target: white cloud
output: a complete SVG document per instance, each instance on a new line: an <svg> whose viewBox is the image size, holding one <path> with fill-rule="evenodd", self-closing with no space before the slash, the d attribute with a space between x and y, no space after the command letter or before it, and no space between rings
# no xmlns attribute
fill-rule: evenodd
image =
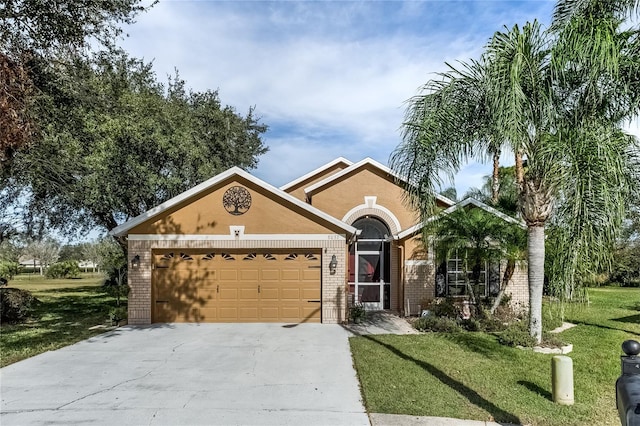
<svg viewBox="0 0 640 426"><path fill-rule="evenodd" d="M138 18L138 22L127 30L130 36L123 45L133 55L154 61L154 68L161 78L177 67L189 86L196 90L219 89L222 102L232 105L242 114L253 104L271 131L265 135L265 142L272 149L262 157L256 174L270 183L280 185L338 156L350 157L354 162L368 155L384 163L399 141L405 100L417 93L418 88L449 62L476 57L491 34L503 25L530 19L550 7L549 2L530 0L516 4L498 1L474 2L191 2L166 1L160 3ZM283 159L293 165L283 169Z"/></svg>

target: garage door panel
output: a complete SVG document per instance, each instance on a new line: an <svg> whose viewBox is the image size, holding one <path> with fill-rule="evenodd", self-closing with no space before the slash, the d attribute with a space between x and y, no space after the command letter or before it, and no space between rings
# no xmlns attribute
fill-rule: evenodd
<svg viewBox="0 0 640 426"><path fill-rule="evenodd" d="M261 272L261 281L279 281L280 270L278 269L263 269Z"/></svg>
<svg viewBox="0 0 640 426"><path fill-rule="evenodd" d="M161 322L320 322L320 304L308 302L321 300L321 285L320 254L312 255L305 253L273 254L265 253L220 253L206 249L206 253L193 253L186 250L166 250L154 251L153 292L152 302L154 306L153 321Z"/></svg>
<svg viewBox="0 0 640 426"><path fill-rule="evenodd" d="M230 301L237 302L238 298L238 289L234 287L233 288L229 287L221 286L220 288L219 295L218 299L221 301Z"/></svg>
<svg viewBox="0 0 640 426"><path fill-rule="evenodd" d="M299 281L300 279L300 270L296 269L290 270L292 269L283 269L281 275L281 280L284 281Z"/></svg>
<svg viewBox="0 0 640 426"><path fill-rule="evenodd" d="M321 298L321 294L320 289L312 288L306 288L302 289L302 298L300 299L307 300L320 300Z"/></svg>
<svg viewBox="0 0 640 426"><path fill-rule="evenodd" d="M204 308L200 308L200 314L203 318L202 322L208 322L215 321L218 317L218 308L216 307L202 307Z"/></svg>
<svg viewBox="0 0 640 426"><path fill-rule="evenodd" d="M301 308L298 306L289 307L285 306L282 306L280 312L281 316L284 318L301 318Z"/></svg>
<svg viewBox="0 0 640 426"><path fill-rule="evenodd" d="M300 299L300 289L298 288L282 288L280 294L280 298L284 301L288 300L299 301Z"/></svg>
<svg viewBox="0 0 640 426"><path fill-rule="evenodd" d="M277 302L280 298L280 292L278 287L267 287L264 283L261 287L260 296L261 301L273 301Z"/></svg>
<svg viewBox="0 0 640 426"><path fill-rule="evenodd" d="M273 320L274 321L279 320L280 316L279 306L276 305L272 306L265 306L261 305L260 308L260 320L267 321Z"/></svg>
<svg viewBox="0 0 640 426"><path fill-rule="evenodd" d="M222 307L222 306L218 308L218 320L221 321L237 321L238 319L238 308L234 306L235 307Z"/></svg>
<svg viewBox="0 0 640 426"><path fill-rule="evenodd" d="M257 302L255 306L242 306L238 308L238 319L245 321L256 321L259 319Z"/></svg>
<svg viewBox="0 0 640 426"><path fill-rule="evenodd" d="M204 269L211 266L208 264L204 264L199 271L199 278L203 280L216 280L216 271L214 270L208 269Z"/></svg>
<svg viewBox="0 0 640 426"><path fill-rule="evenodd" d="M219 285L219 281L215 280L207 279L198 278L200 279L195 280L199 289L205 289L208 291L216 291Z"/></svg>
<svg viewBox="0 0 640 426"><path fill-rule="evenodd" d="M206 303L209 302L215 302L217 298L218 293L213 289L211 290L207 289L202 288L198 289L198 295L201 300Z"/></svg>
<svg viewBox="0 0 640 426"><path fill-rule="evenodd" d="M321 271L318 269L307 269L302 271L302 280L304 281L308 281L319 282L321 277Z"/></svg>
<svg viewBox="0 0 640 426"><path fill-rule="evenodd" d="M243 281L247 281L256 282L256 284L259 280L259 271L256 269L251 269L249 270L241 270L240 273L240 280Z"/></svg>
<svg viewBox="0 0 640 426"><path fill-rule="evenodd" d="M243 287L238 289L238 301L242 303L245 302L254 301L258 302L258 292L257 285L254 287Z"/></svg>
<svg viewBox="0 0 640 426"><path fill-rule="evenodd" d="M302 310L302 317L306 319L307 319L308 322L320 322L320 304L316 304L315 306L313 305L307 307L303 307Z"/></svg>
<svg viewBox="0 0 640 426"><path fill-rule="evenodd" d="M229 269L225 268L220 270L220 278L218 278L222 281L227 281L236 282L238 279L238 271L234 269Z"/></svg>

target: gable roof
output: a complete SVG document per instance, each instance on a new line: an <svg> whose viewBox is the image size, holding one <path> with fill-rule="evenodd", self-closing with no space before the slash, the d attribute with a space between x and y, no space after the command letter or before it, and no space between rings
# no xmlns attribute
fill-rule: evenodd
<svg viewBox="0 0 640 426"><path fill-rule="evenodd" d="M280 187L279 189L285 191L290 188L313 177L314 176L320 174L330 168L341 163L347 166L351 166L353 163L347 159L342 157L338 157L330 162L290 182Z"/></svg>
<svg viewBox="0 0 640 426"><path fill-rule="evenodd" d="M505 214L494 208L476 199L470 197L444 210L422 222L419 223L399 233L397 238L402 239L420 232L425 225L438 219L439 217L450 214L460 209L470 205L480 208L496 216L509 223L514 224L524 229L526 228L526 224L522 221Z"/></svg>
<svg viewBox="0 0 640 426"><path fill-rule="evenodd" d="M264 189L279 198L291 203L315 216L324 220L346 231L349 235L353 235L357 233L357 229L325 213L309 204L303 202L283 191L257 178L238 167L233 167L221 173L145 212L112 229L109 234L116 236L121 236L126 235L128 231L191 198L234 176L238 176L247 180Z"/></svg>
<svg viewBox="0 0 640 426"><path fill-rule="evenodd" d="M369 157L368 157L346 168L341 171L322 180L304 189L305 193L308 195L344 176L368 165L378 169L398 181L406 183L408 182L402 177L388 167ZM455 202L446 197L436 193L436 198L445 204L451 206L455 204Z"/></svg>

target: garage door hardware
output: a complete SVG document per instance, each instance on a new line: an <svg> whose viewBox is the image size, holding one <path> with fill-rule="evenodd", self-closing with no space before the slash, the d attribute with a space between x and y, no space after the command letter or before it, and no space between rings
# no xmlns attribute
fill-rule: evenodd
<svg viewBox="0 0 640 426"><path fill-rule="evenodd" d="M169 302L166 300L156 300L155 304L156 302L156 304L163 303L165 304Z"/></svg>
<svg viewBox="0 0 640 426"><path fill-rule="evenodd" d="M321 267L321 265L315 265L311 266L309 266L307 267L311 269L315 268L320 269Z"/></svg>
<svg viewBox="0 0 640 426"><path fill-rule="evenodd" d="M321 300L309 300L306 302L311 303L321 303Z"/></svg>

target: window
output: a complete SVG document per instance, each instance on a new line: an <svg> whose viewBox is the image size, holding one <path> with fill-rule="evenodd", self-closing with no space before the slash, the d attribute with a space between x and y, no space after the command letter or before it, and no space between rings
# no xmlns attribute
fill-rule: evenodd
<svg viewBox="0 0 640 426"><path fill-rule="evenodd" d="M471 265L468 265L469 269L465 271L464 264L464 259L456 252L452 257L441 263L436 272L436 297L453 296L462 296L468 294L465 279L465 273L469 282L477 296L483 297L489 294L496 295L499 290L500 280L500 268L498 263L483 262L480 266L479 270L475 271L475 276ZM477 278L478 284L475 283Z"/></svg>

